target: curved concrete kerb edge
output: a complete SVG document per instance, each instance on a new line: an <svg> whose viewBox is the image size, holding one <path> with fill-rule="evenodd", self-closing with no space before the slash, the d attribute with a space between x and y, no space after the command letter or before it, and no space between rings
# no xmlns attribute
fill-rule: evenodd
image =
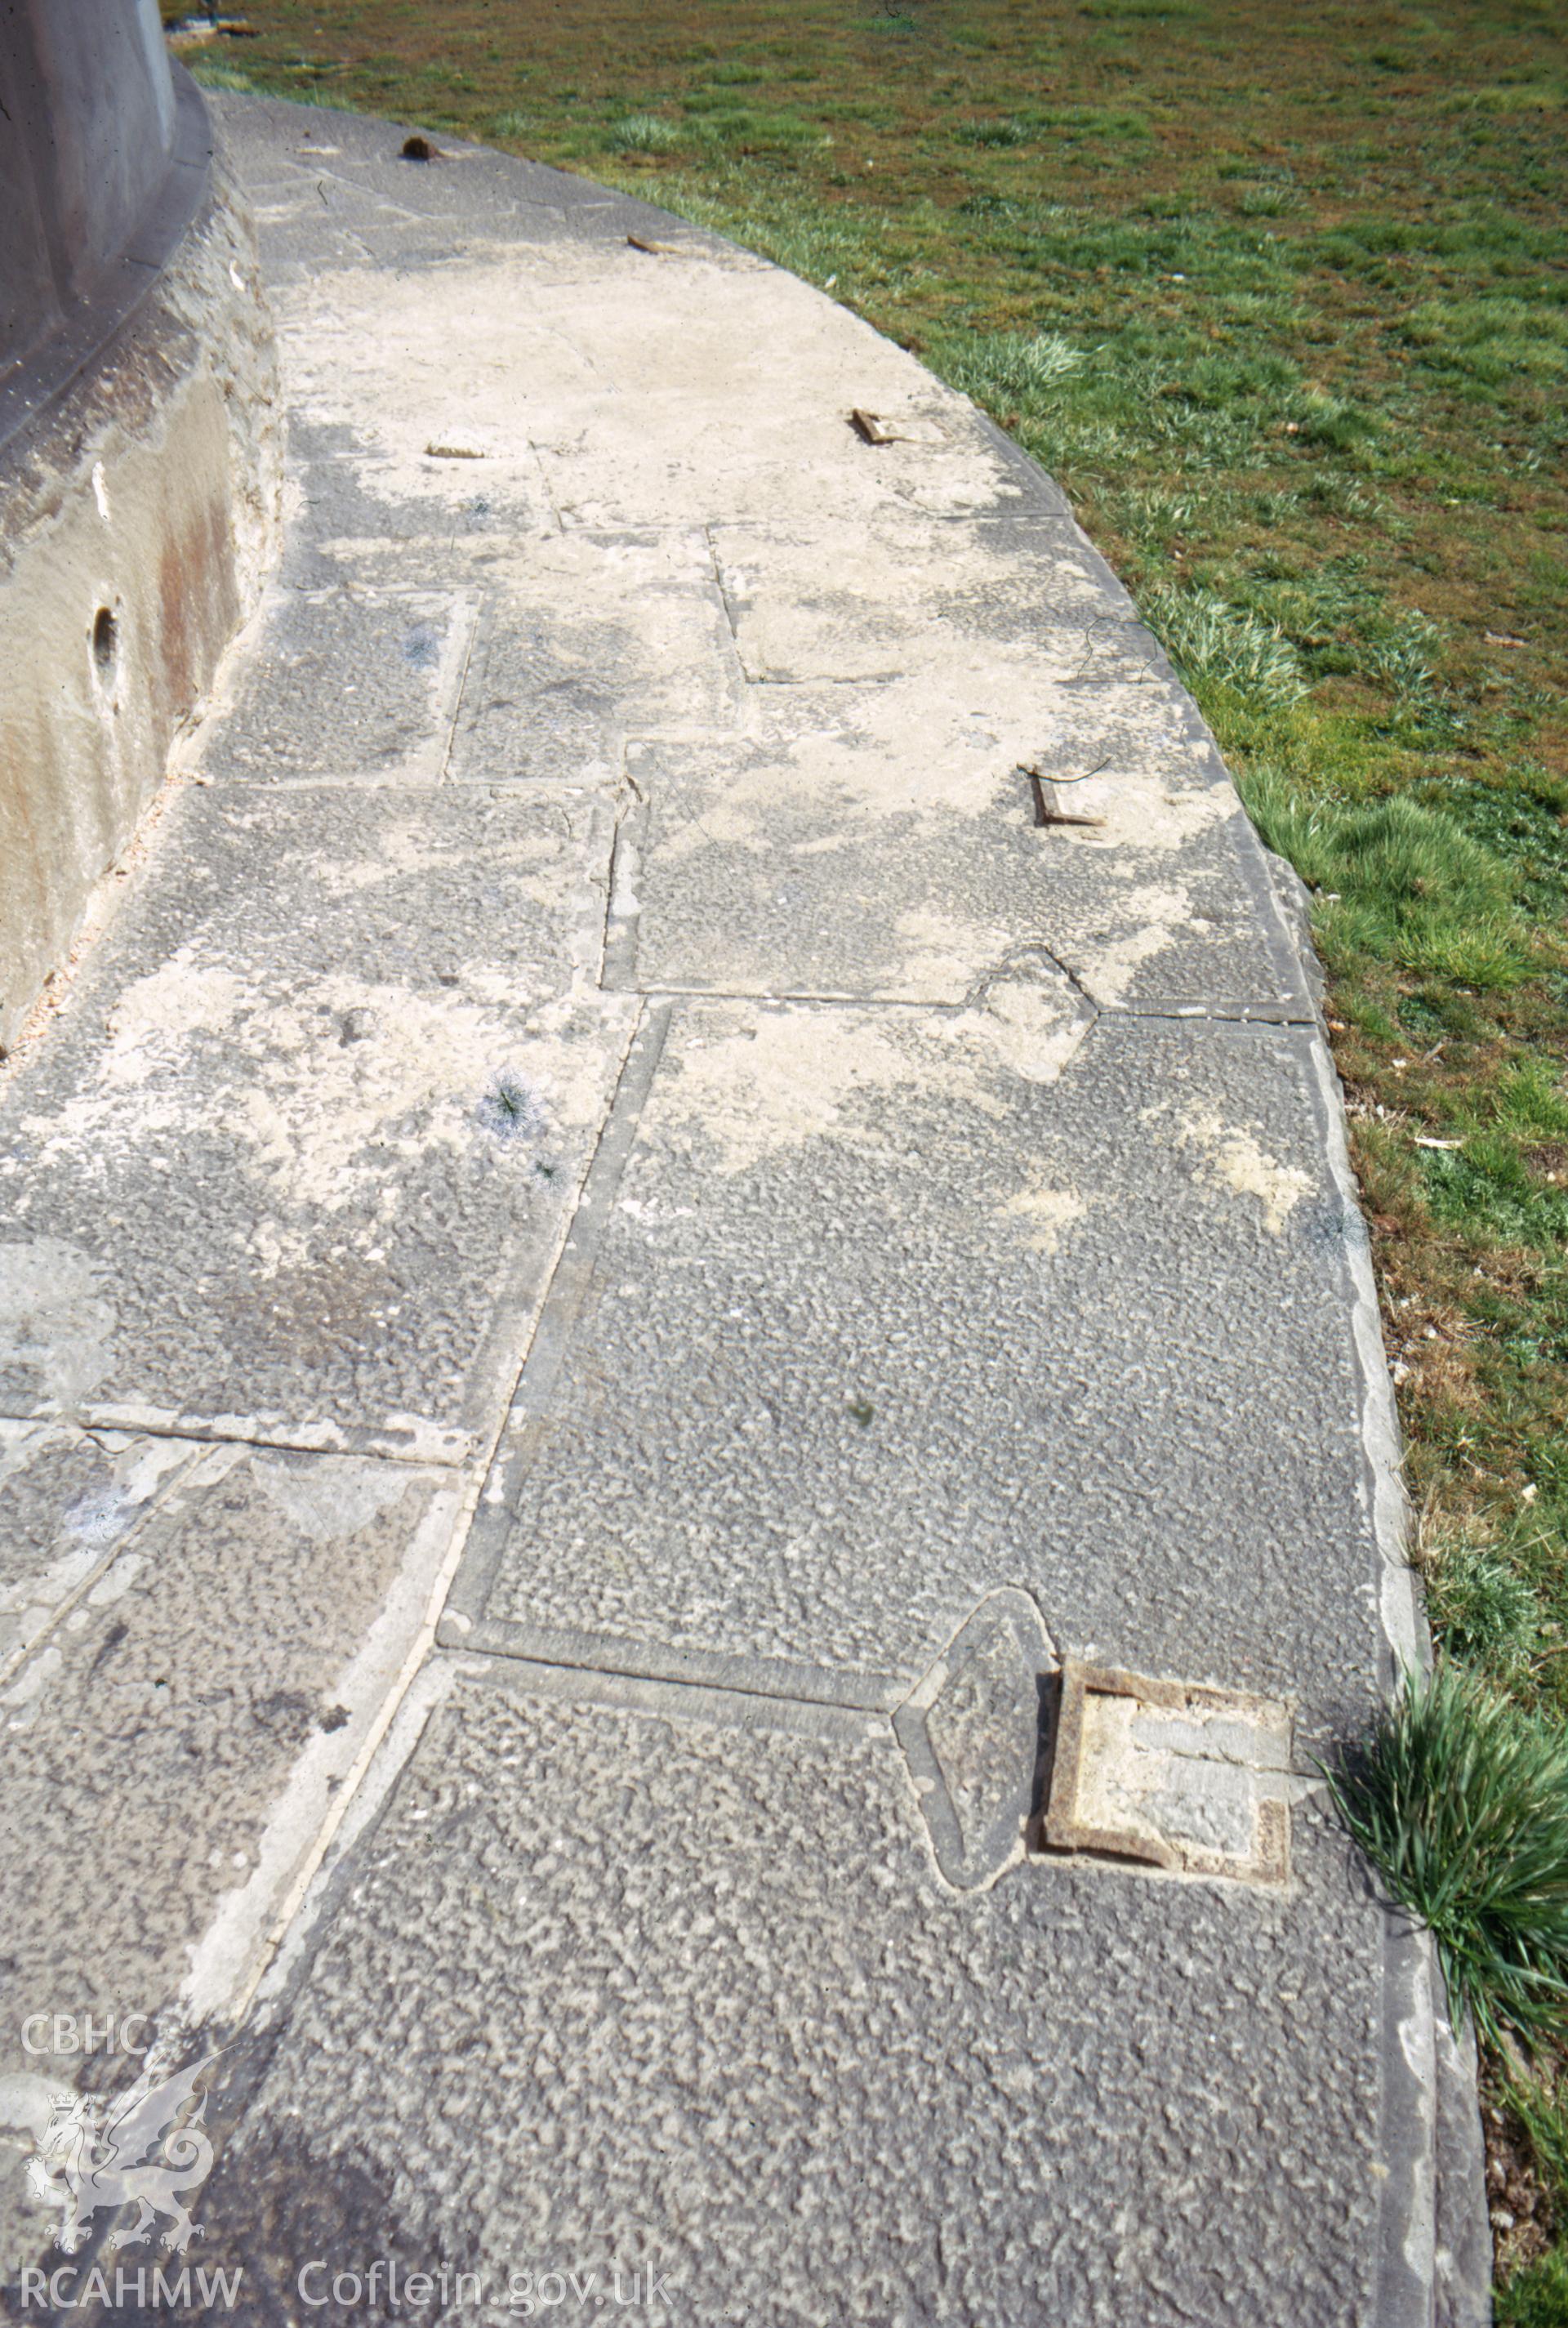
<svg viewBox="0 0 1568 2328"><path fill-rule="evenodd" d="M326 2222L346 2264L669 2274L690 2317L1420 2326L1482 2317L1463 2092L1421 1944L1398 1940L1325 1807L1314 1761L1365 1721L1418 1635L1375 1300L1298 912L1260 849L1197 710L1047 478L918 364L801 283L639 203L474 148L408 164L387 126L279 105L228 106L280 324L293 450L284 562L185 746L191 776L61 1021L0 1102L18 1136L15 1246L0 1248L0 1403L18 1492L63 1526L100 1439L181 1450L137 1479L136 1570L41 1557L15 1676L14 1822L104 1723L92 1659L213 1694L226 1792L148 1779L135 1829L149 1873L136 1959L211 2038L258 1994L230 2143L202 2196L208 2242L293 2287L292 2224ZM1051 1679L1082 1684L1073 1763L1092 1817L1051 1822ZM46 1968L86 1922L54 1867L24 1945ZM1147 1830L1172 1846L1119 1862L1083 1838Z"/></svg>

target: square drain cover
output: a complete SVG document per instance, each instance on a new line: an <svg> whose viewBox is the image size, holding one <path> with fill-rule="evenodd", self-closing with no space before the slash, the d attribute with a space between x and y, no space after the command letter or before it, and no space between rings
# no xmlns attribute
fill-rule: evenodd
<svg viewBox="0 0 1568 2328"><path fill-rule="evenodd" d="M1291 1720L1286 1708L1262 1699L1067 1660L1063 1663L1055 1752L1043 1834L1049 1848L1126 1856L1174 1871L1280 1883L1288 1877Z"/></svg>

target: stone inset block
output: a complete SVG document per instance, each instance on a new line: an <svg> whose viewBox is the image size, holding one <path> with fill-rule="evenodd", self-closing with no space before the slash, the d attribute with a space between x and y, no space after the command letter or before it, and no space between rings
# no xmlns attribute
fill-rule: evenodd
<svg viewBox="0 0 1568 2328"><path fill-rule="evenodd" d="M989 1883L1021 1855L1038 1760L1040 1679L1056 1664L1053 1647L1034 1601L1025 1592L1005 1588L987 1597L894 1717L942 1873L960 1889L976 1889Z"/></svg>
<svg viewBox="0 0 1568 2328"><path fill-rule="evenodd" d="M1054 1849L1106 1854L1191 1873L1282 1883L1289 1874L1290 1715L1284 1707L1258 1698L1066 1660L1065 1666L1045 1840Z"/></svg>

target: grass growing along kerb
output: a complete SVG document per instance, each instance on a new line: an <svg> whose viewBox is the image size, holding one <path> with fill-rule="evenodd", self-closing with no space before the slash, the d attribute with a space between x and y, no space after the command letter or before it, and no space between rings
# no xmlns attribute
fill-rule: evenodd
<svg viewBox="0 0 1568 2328"><path fill-rule="evenodd" d="M1469 2015L1494 2047L1509 2030L1534 2046L1560 2034L1568 2008L1568 1740L1548 1732L1489 1683L1445 1660L1428 1676L1409 1673L1367 1739L1328 1774L1332 1795L1348 1827L1399 1901L1421 1918L1432 1933L1456 2028Z"/></svg>
<svg viewBox="0 0 1568 2328"><path fill-rule="evenodd" d="M1233 605L1214 591L1158 585L1144 595L1140 610L1195 693L1225 690L1264 707L1283 708L1299 701L1307 691L1299 655L1282 630L1261 615Z"/></svg>

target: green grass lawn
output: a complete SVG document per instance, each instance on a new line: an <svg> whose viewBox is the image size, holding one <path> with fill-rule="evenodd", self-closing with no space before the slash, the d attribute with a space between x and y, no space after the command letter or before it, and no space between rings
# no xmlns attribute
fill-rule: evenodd
<svg viewBox="0 0 1568 2328"><path fill-rule="evenodd" d="M1288 13L1264 0L574 0L527 9L493 0L257 0L257 40L223 44L219 68L269 89L390 114L579 169L731 233L851 305L985 406L1055 474L1186 673L1263 834L1310 882L1403 1414L1429 1603L1439 1638L1547 1727L1568 1725L1568 22L1556 0L1331 1ZM1494 2060L1496 2172L1508 2175L1500 2316L1516 2323L1568 2323L1568 2075L1550 2054L1508 2109Z"/></svg>

